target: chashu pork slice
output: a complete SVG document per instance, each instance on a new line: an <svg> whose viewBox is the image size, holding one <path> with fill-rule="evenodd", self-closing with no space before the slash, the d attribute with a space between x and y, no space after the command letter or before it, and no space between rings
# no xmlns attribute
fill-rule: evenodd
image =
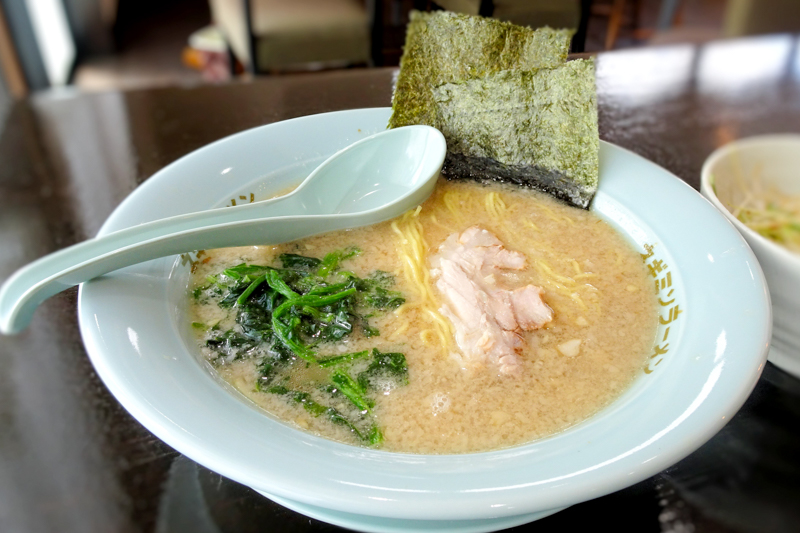
<svg viewBox="0 0 800 533"><path fill-rule="evenodd" d="M538 329L552 320L553 312L542 299L543 289L534 285L508 289L498 285L498 274L505 270L522 270L526 268L526 259L522 253L505 249L502 243L493 233L474 225L461 233L449 235L432 258L432 274L436 280L436 286L446 300L440 311L454 324L456 342L466 364L472 366L494 365L502 375L518 373L520 365L519 354L526 344L519 332Z"/></svg>

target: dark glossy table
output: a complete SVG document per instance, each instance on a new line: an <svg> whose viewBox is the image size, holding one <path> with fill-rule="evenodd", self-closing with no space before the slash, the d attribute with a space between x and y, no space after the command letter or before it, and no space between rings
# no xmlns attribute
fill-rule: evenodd
<svg viewBox="0 0 800 533"><path fill-rule="evenodd" d="M99 380L85 354L76 323L76 290L52 298L38 311L31 327L20 336L0 338L0 533L184 532L327 531L338 529L287 510L248 489L188 460L157 439L122 409ZM106 217L139 183L171 161L212 141L247 128L302 115L342 109L389 105L392 70L359 70L269 78L244 83L95 94L46 93L15 105L0 138L0 280L36 257L94 235ZM800 131L800 42L795 35L609 53L598 56L598 84L601 137L649 158L697 188L702 161L716 147L735 138L770 132ZM800 381L768 363L758 384L745 406L718 435L690 456L655 477L617 493L586 502L517 530L568 531L607 527L617 531L720 532L800 532Z"/></svg>

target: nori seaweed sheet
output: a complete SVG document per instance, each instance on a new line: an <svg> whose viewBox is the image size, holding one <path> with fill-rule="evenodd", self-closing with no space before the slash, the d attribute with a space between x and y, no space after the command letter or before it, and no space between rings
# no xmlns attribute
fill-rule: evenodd
<svg viewBox="0 0 800 533"><path fill-rule="evenodd" d="M491 19L439 11L431 13L412 12L392 103L393 111L388 127L424 124L440 129L448 141L448 153L443 170L445 177L505 181L543 190L575 206L588 208L597 187L599 146L593 60L566 61L572 31L543 28L534 30Z"/></svg>
<svg viewBox="0 0 800 533"><path fill-rule="evenodd" d="M508 181L541 189L578 207L587 208L597 188L599 139L597 133L597 115L593 60L575 60L556 68L525 71L505 71L462 82L444 84L432 90L436 106L437 124L447 140L448 152L443 174L448 177L466 177L474 179Z"/></svg>
<svg viewBox="0 0 800 533"><path fill-rule="evenodd" d="M572 34L571 30L544 28L533 30L497 20L442 11L427 13L411 11L400 69L393 97L393 114L389 123L390 128L416 124L424 124L436 127L432 89L444 83L464 81L504 70L526 70L559 66L565 62Z"/></svg>

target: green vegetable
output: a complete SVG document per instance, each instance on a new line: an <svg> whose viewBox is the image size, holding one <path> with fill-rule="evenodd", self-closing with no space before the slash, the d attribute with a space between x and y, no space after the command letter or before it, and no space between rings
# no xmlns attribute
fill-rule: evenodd
<svg viewBox="0 0 800 533"><path fill-rule="evenodd" d="M273 331L277 339L286 347L299 357L307 361L315 361L316 354L300 341L297 334L294 330L299 323L295 316L287 322L280 320L273 312L272 319L272 323Z"/></svg>
<svg viewBox="0 0 800 533"><path fill-rule="evenodd" d="M734 211L735 215L740 221L764 237L777 243L796 253L800 252L800 197L789 195L785 193L763 205L766 199L754 195L748 199L751 205L738 206ZM762 205L758 205L760 201Z"/></svg>
<svg viewBox="0 0 800 533"><path fill-rule="evenodd" d="M397 386L407 385L408 381L408 372L407 363L404 354L400 353L382 353L375 347L372 352L373 359L367 369L358 375L358 382L362 389L376 389L375 383L381 380L390 381Z"/></svg>
<svg viewBox="0 0 800 533"><path fill-rule="evenodd" d="M320 259L293 254L281 254L279 257L284 267L287 268L306 271L307 273L317 269L321 263Z"/></svg>
<svg viewBox="0 0 800 533"><path fill-rule="evenodd" d="M279 271L272 269L266 272L266 279L270 287L287 298L296 298L299 296L284 280Z"/></svg>
<svg viewBox="0 0 800 533"><path fill-rule="evenodd" d="M373 292L365 295L364 298L364 302L369 306L378 309L394 309L403 304L405 300L399 292L395 291L389 291L380 287L376 287Z"/></svg>
<svg viewBox="0 0 800 533"><path fill-rule="evenodd" d="M250 265L243 263L241 264L227 269L222 272L223 275L237 280L243 279L249 277L251 280L263 274L269 267Z"/></svg>
<svg viewBox="0 0 800 533"><path fill-rule="evenodd" d="M270 387L273 386L275 381L280 379L286 369L292 362L292 356L280 343L272 343L267 351L267 354L261 362L258 368L259 377L256 381L256 389L263 392L267 392Z"/></svg>
<svg viewBox="0 0 800 533"><path fill-rule="evenodd" d="M200 289L205 303L235 310L235 326L223 332L217 325L207 329L206 346L217 354L212 362L219 365L245 358L255 359L258 371L254 389L266 393L277 394L301 405L315 417L324 416L332 423L347 427L359 441L374 446L384 441L373 411L376 395L384 392L387 379L396 385L408 383L407 369L403 354L381 352L377 349L323 356L327 344L342 341L359 330L366 337L379 336L378 330L369 324L369 318L377 313L396 308L405 301L399 292L392 290L395 282L391 273L376 271L364 278L341 268L341 263L361 252L356 247L330 252L321 259L293 254L280 255L281 268L244 264L237 265L208 278L208 284ZM318 366L318 386L291 386L295 370ZM206 329L205 324L195 323L197 329Z"/></svg>
<svg viewBox="0 0 800 533"><path fill-rule="evenodd" d="M298 296L288 299L283 303L274 311L274 315L280 316L285 313L288 308L295 306L301 306L320 307L331 304L356 292L356 288L352 287L342 291L329 295L309 294Z"/></svg>
<svg viewBox="0 0 800 533"><path fill-rule="evenodd" d="M242 293L237 299L237 304L240 305L244 304L247 299L258 286L266 280L266 275L261 275L252 282Z"/></svg>
<svg viewBox="0 0 800 533"><path fill-rule="evenodd" d="M347 249L332 252L328 254L323 258L317 271L316 275L323 278L332 272L339 268L339 263L344 260L345 260L361 253L361 250L356 247L352 247Z"/></svg>
<svg viewBox="0 0 800 533"><path fill-rule="evenodd" d="M387 290L395 284L394 276L389 273L381 271L374 271L368 278L355 280L355 285L359 292L360 303L365 307L381 310L394 309L405 303L405 300L400 292Z"/></svg>
<svg viewBox="0 0 800 533"><path fill-rule="evenodd" d="M358 359L361 359L369 356L370 352L366 350L364 351L349 353L336 356L325 357L317 359L317 363L324 368L352 362Z"/></svg>
<svg viewBox="0 0 800 533"><path fill-rule="evenodd" d="M232 330L229 330L219 335L215 335L207 339L206 346L219 354L219 356L215 361L218 363L224 362L229 363L244 356L257 346L257 341L250 337Z"/></svg>
<svg viewBox="0 0 800 533"><path fill-rule="evenodd" d="M363 333L366 337L370 337L379 336L380 334L378 329L370 325L366 317L361 317L360 323L361 329Z"/></svg>
<svg viewBox="0 0 800 533"><path fill-rule="evenodd" d="M349 287L350 283L344 282L330 285L325 285L321 284L314 287L309 290L307 294L314 294L318 295L341 291Z"/></svg>
<svg viewBox="0 0 800 533"><path fill-rule="evenodd" d="M323 405L312 399L310 394L306 392L294 391L282 386L269 387L265 392L285 396L289 398L293 401L302 405L305 410L315 417L324 416L330 421L335 424L345 426L361 441L371 446L378 446L383 440L383 436L379 428L374 425L368 428L360 428L335 408Z"/></svg>
<svg viewBox="0 0 800 533"><path fill-rule="evenodd" d="M341 370L338 370L332 374L331 379L333 383L339 390L343 394L361 411L370 411L374 403L365 397L367 390L345 372Z"/></svg>

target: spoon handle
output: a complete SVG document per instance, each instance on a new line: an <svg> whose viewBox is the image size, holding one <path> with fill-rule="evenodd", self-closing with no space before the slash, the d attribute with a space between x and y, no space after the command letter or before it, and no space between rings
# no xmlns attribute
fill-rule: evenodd
<svg viewBox="0 0 800 533"><path fill-rule="evenodd" d="M0 332L7 334L18 333L28 325L36 307L46 299L68 288L115 270L149 260L199 249L286 242L304 236L312 224L318 225L322 216L284 216L291 213L304 212L293 196L288 196L233 208L217 209L158 220L111 233L103 237L88 240L46 256L18 270L0 288Z"/></svg>

